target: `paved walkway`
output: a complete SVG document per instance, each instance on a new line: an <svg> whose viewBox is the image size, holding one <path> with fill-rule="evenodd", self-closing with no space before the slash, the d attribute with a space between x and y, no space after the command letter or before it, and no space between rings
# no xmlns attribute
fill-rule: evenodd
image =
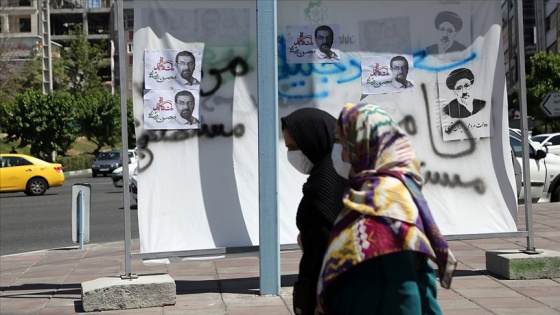
<svg viewBox="0 0 560 315"><path fill-rule="evenodd" d="M300 252L281 254L281 292L279 296L259 296L259 266L257 257L246 257L199 261L175 262L167 266L145 266L138 260L132 260L132 272L141 275L167 272L176 281L177 291L176 305L154 308L86 313L91 314L188 314L211 315L292 314L292 286L296 278ZM0 314L54 314L59 315L84 313L81 304L81 283L99 278L124 274L124 242L87 245L85 249L70 248L54 249L0 257ZM445 314L560 314L560 279L518 280L507 280L488 273L485 269L485 250L524 249L526 245L526 238L497 239L451 241L450 245L459 262L451 290L439 289L438 299ZM560 251L560 203L533 205L535 244L538 248ZM525 230L524 209L521 205L519 219L520 230ZM138 241L133 241L133 252L138 252Z"/></svg>

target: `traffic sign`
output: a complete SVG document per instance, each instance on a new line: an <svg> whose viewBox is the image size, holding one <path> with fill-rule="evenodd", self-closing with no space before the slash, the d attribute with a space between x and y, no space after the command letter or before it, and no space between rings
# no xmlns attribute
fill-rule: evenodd
<svg viewBox="0 0 560 315"><path fill-rule="evenodd" d="M546 115L551 118L560 117L560 92L552 92L547 95L543 100L540 105L541 108Z"/></svg>

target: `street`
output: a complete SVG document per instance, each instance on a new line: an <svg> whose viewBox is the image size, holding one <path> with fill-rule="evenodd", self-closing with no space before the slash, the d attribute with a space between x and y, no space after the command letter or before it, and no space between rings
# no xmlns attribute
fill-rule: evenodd
<svg viewBox="0 0 560 315"><path fill-rule="evenodd" d="M77 183L91 183L90 236L90 243L102 243L124 240L124 211L123 192L122 188L115 188L110 177L102 177L92 178L90 173L80 175L66 176L66 181L62 187L49 189L43 196L29 197L23 193L6 193L0 194L0 255L6 255L45 249L79 246L72 241L72 231L71 220L72 203L71 196L72 186ZM136 203L131 199L131 219L132 239L138 239L138 229Z"/></svg>

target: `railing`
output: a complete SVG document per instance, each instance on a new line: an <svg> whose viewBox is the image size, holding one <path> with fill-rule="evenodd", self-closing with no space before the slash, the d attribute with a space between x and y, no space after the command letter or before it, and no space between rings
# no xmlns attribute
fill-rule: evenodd
<svg viewBox="0 0 560 315"><path fill-rule="evenodd" d="M12 7L31 7L33 6L31 0L1 0L0 3L3 5L1 6Z"/></svg>
<svg viewBox="0 0 560 315"><path fill-rule="evenodd" d="M51 8L56 9L68 9L83 8L87 5L87 9L108 8L112 7L113 0L51 0ZM9 1L15 1L11 0ZM25 1L31 1L27 0Z"/></svg>

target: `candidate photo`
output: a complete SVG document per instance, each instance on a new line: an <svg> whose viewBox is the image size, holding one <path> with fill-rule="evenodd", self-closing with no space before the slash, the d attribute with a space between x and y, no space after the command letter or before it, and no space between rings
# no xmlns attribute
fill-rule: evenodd
<svg viewBox="0 0 560 315"><path fill-rule="evenodd" d="M465 118L470 117L476 114L484 108L486 103L484 100L477 99L473 99L471 93L475 80L475 78L471 70L464 68L460 68L452 71L448 76L446 80L446 85L453 93L456 98L447 104L442 108L442 112L446 115L452 118Z"/></svg>
<svg viewBox="0 0 560 315"><path fill-rule="evenodd" d="M466 46L457 41L457 35L463 28L463 21L457 13L449 11L443 11L438 13L434 21L435 29L437 33L438 41L432 45L426 47L426 52L431 55L443 54L462 51L466 49Z"/></svg>

